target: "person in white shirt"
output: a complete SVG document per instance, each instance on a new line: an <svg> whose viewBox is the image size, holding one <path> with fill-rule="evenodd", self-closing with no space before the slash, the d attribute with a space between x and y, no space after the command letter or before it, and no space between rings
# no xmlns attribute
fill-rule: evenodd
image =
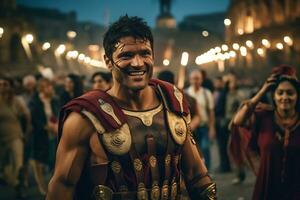
<svg viewBox="0 0 300 200"><path fill-rule="evenodd" d="M202 150L206 165L209 169L210 165L210 144L209 140L215 138L215 125L214 106L214 102L212 93L207 89L201 86L203 82L203 78L202 74L199 70L195 69L189 75L189 80L190 86L186 89L187 94L188 94L196 99L200 113L201 118L201 122L199 126L195 132L195 138L197 143Z"/></svg>

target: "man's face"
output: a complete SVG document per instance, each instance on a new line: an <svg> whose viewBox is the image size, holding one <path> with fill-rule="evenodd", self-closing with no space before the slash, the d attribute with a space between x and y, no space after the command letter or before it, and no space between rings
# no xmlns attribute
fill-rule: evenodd
<svg viewBox="0 0 300 200"><path fill-rule="evenodd" d="M52 84L47 82L43 82L41 86L41 91L39 92L43 93L46 97L52 97L54 95L54 91L53 86Z"/></svg>
<svg viewBox="0 0 300 200"><path fill-rule="evenodd" d="M32 81L28 81L27 83L23 85L26 90L29 91L34 91L36 87L36 81L30 80Z"/></svg>
<svg viewBox="0 0 300 200"><path fill-rule="evenodd" d="M116 45L116 49L113 53L112 57L112 61L106 58L106 63L111 70L112 71L113 79L121 85L129 89L134 91L141 90L147 86L149 81L152 76L153 70L153 52L149 41L138 39L137 39L130 36L126 37L122 37Z"/></svg>
<svg viewBox="0 0 300 200"><path fill-rule="evenodd" d="M203 77L200 71L192 71L189 78L190 84L191 85L195 87L200 87L202 85L203 81Z"/></svg>
<svg viewBox="0 0 300 200"><path fill-rule="evenodd" d="M9 92L11 89L10 83L6 80L2 79L0 79L0 94L4 94Z"/></svg>
<svg viewBox="0 0 300 200"><path fill-rule="evenodd" d="M274 99L277 109L280 110L286 111L295 109L298 97L296 90L293 85L289 82L288 81L284 81L280 83L276 89L274 95Z"/></svg>

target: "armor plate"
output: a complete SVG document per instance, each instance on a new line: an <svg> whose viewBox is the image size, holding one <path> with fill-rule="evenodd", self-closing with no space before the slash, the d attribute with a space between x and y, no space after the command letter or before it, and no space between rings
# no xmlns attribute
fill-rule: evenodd
<svg viewBox="0 0 300 200"><path fill-rule="evenodd" d="M187 126L184 119L183 118L176 115L175 114L168 111L167 112L167 117L170 130L171 133L174 140L177 144L182 145L184 142L186 138L187 132Z"/></svg>
<svg viewBox="0 0 300 200"><path fill-rule="evenodd" d="M130 131L128 124L124 124L121 128L116 130L116 131L111 132L102 134L102 137L103 143L106 149L111 153L117 155L123 155L127 153L130 149L131 143L132 143Z"/></svg>

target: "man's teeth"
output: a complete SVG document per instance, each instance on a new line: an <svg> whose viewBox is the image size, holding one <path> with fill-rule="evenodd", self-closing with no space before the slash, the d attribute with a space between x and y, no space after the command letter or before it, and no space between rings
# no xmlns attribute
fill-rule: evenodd
<svg viewBox="0 0 300 200"><path fill-rule="evenodd" d="M129 75L134 76L144 75L145 71L141 71L137 72L130 72Z"/></svg>

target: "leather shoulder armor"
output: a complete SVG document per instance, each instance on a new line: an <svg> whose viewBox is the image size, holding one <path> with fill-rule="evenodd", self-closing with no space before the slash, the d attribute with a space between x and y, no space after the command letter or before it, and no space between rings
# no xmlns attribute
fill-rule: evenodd
<svg viewBox="0 0 300 200"><path fill-rule="evenodd" d="M167 115L168 125L170 131L174 140L177 144L182 145L184 142L186 138L188 130L188 125L190 122L190 113L189 111L187 102L182 91L180 90L175 86L169 83L160 80L152 79L150 82L150 84L154 85L158 90L162 97L163 101L164 104L167 110L166 115Z"/></svg>
<svg viewBox="0 0 300 200"><path fill-rule="evenodd" d="M114 101L111 96L106 93L99 90L93 90L71 101L62 109L60 117L60 123L59 127L62 127L63 122L67 116L71 112L78 112L82 114L87 117L101 136L102 143L107 151L113 154L122 155L128 152L130 148L131 144L131 136L129 128L126 122L126 118L123 112L119 106Z"/></svg>
<svg viewBox="0 0 300 200"><path fill-rule="evenodd" d="M180 90L174 85L167 82L156 79L151 79L150 81L150 85L152 85L157 88L163 96L163 97L166 101L165 104L166 102L167 109L181 116L188 116L190 112L189 111L188 104L186 99L182 91Z"/></svg>

